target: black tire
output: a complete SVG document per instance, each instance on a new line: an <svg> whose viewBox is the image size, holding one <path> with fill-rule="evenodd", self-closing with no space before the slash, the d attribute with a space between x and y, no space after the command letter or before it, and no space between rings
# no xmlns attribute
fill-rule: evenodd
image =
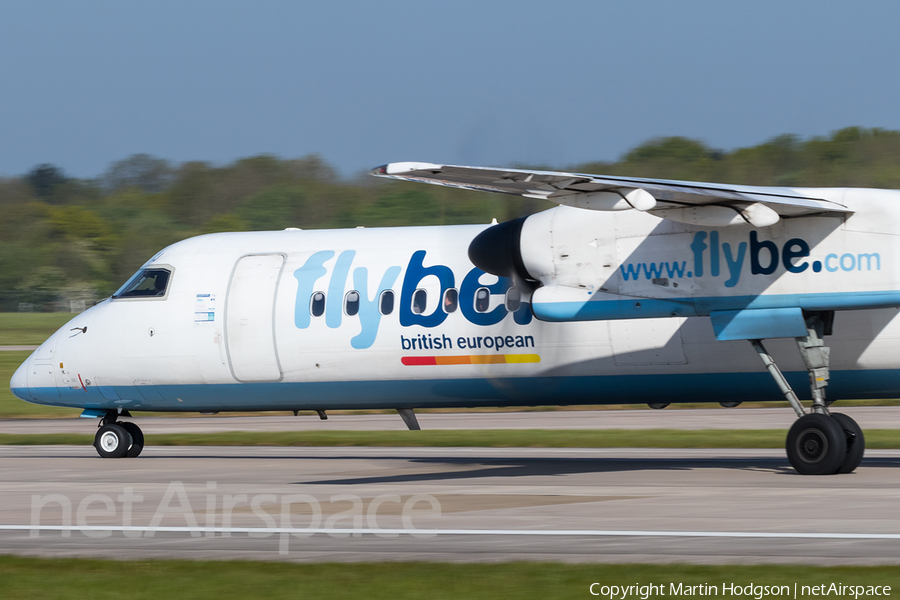
<svg viewBox="0 0 900 600"><path fill-rule="evenodd" d="M865 447L865 441L863 432L857 423L850 417L844 414L838 413L831 413L831 417L840 425L844 432L847 439L847 455L836 473L843 474L853 472L859 465L864 455Z"/></svg>
<svg viewBox="0 0 900 600"><path fill-rule="evenodd" d="M126 453L125 457L132 458L140 455L144 446L144 437L140 428L135 424L131 422L118 422L131 436L132 440L131 446Z"/></svg>
<svg viewBox="0 0 900 600"><path fill-rule="evenodd" d="M787 437L786 448L789 461L798 473L806 475L819 475L836 474L847 456L847 441L843 429L835 419L821 414L807 414L797 419L790 429Z"/></svg>
<svg viewBox="0 0 900 600"><path fill-rule="evenodd" d="M98 453L103 458L120 458L125 456L132 443L131 436L125 428L118 424L110 424L99 428L95 437L94 446Z"/></svg>

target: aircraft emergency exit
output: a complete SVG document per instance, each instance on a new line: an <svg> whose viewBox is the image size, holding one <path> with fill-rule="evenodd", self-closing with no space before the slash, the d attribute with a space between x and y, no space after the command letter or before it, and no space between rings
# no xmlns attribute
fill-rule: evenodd
<svg viewBox="0 0 900 600"><path fill-rule="evenodd" d="M101 457L138 456L144 438L128 411L317 411L322 418L332 409L393 408L416 430L416 408L645 403L660 409L674 402L717 402L730 407L748 401L787 399L798 416L786 439L787 456L798 472L806 474L851 473L864 453L864 434L852 419L827 408L834 399L900 397L900 273L897 268L900 192L868 189L812 189L757 187L419 163L393 163L374 170L376 176L544 199L558 206L511 222L484 225L210 234L175 243L148 260L114 295L72 319L34 352L11 379L12 392L28 402L78 408L101 421L94 444Z"/></svg>

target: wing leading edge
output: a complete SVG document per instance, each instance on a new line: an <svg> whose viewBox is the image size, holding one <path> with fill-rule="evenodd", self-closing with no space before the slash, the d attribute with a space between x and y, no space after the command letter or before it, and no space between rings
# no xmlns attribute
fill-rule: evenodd
<svg viewBox="0 0 900 600"><path fill-rule="evenodd" d="M853 212L840 203L806 194L801 190L777 187L760 187L557 172L445 165L410 162L389 163L373 170L372 175L445 186L543 199L559 204L595 210L622 210L635 209L676 221L713 226L749 224L759 227L771 226L782 218L826 214L844 214Z"/></svg>

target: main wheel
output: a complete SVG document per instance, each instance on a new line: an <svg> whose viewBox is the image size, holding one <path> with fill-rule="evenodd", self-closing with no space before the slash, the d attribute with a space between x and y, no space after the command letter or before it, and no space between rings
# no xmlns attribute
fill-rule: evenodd
<svg viewBox="0 0 900 600"><path fill-rule="evenodd" d="M144 446L144 437L140 428L132 422L119 422L118 424L120 425L131 435L132 441L130 448L126 451L126 457L130 458L137 457L141 453Z"/></svg>
<svg viewBox="0 0 900 600"><path fill-rule="evenodd" d="M834 419L829 416L820 414L807 414L797 419L790 429L787 437L786 448L789 462L800 474L814 475L836 474L847 456L847 440L841 425Z"/></svg>
<svg viewBox="0 0 900 600"><path fill-rule="evenodd" d="M126 456L127 453L132 444L132 440L131 436L125 428L117 423L103 426L97 432L95 437L94 446L101 457L106 458L118 458Z"/></svg>
<svg viewBox="0 0 900 600"><path fill-rule="evenodd" d="M860 464L864 454L865 446L865 441L863 433L858 424L850 417L844 414L838 413L831 413L831 417L840 425L844 432L847 440L847 454L837 473L841 474L853 472Z"/></svg>

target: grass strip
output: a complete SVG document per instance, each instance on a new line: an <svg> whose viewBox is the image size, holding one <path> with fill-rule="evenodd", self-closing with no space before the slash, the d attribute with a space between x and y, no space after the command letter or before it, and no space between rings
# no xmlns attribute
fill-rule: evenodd
<svg viewBox="0 0 900 600"><path fill-rule="evenodd" d="M147 446L319 446L442 447L474 447L589 448L638 447L655 448L784 448L786 430L692 430L658 429L636 430L485 430L368 431L323 431L187 433L146 435ZM30 434L0 434L0 445L90 445L93 441L93 433L82 434L62 433ZM900 449L900 430L873 429L865 432L867 449Z"/></svg>
<svg viewBox="0 0 900 600"><path fill-rule="evenodd" d="M888 598L895 597L900 587L900 571L894 566L864 566L828 567L784 565L585 564L534 562L512 562L489 564L457 564L414 562L290 564L241 561L198 561L152 560L130 561L9 557L0 557L0 575L4 599L67 598L154 600L161 598L295 599L300 598L390 600L466 598L470 600L510 598L527 599L590 598L590 585L595 582L601 585L662 585L665 592L648 596L652 598L673 596L671 585L707 585L716 589L716 596L725 596L723 585L788 586L791 593L778 595L792 597L795 583L802 593L803 587L835 584L859 586L891 586ZM798 592L797 598L814 597ZM639 591L628 598L641 598Z"/></svg>
<svg viewBox="0 0 900 600"><path fill-rule="evenodd" d="M42 343L59 328L77 315L69 313L0 313L0 345L38 345Z"/></svg>

